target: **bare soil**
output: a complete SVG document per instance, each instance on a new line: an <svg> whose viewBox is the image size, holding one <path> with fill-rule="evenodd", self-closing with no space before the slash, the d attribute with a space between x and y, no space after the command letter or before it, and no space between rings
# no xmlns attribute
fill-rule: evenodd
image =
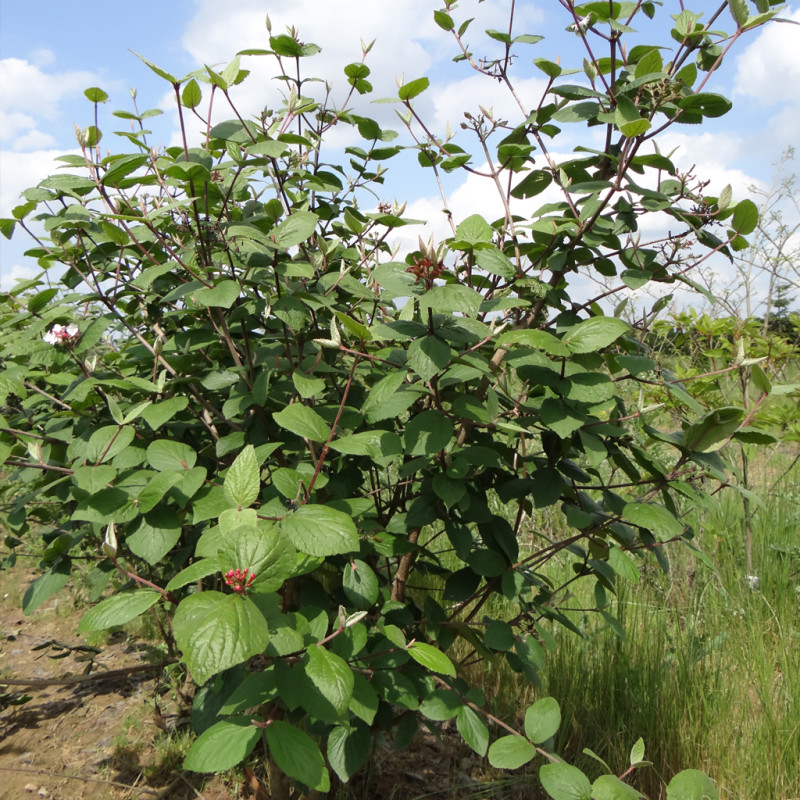
<svg viewBox="0 0 800 800"><path fill-rule="evenodd" d="M0 573L0 800L150 800L237 800L242 797L269 800L263 767L211 778L183 771L180 765L188 743L190 700L163 669L146 667L164 658L154 647L120 632L99 642L74 633L82 613L68 590L58 594L29 616L22 614L19 600L36 572L19 567ZM502 792L487 784L478 759L454 731L446 729L439 734L422 733L402 752L395 751L389 741L377 748L367 768L346 787L337 787L331 796L339 800L415 800L419 798L479 798L524 796L521 783ZM6 683L13 680L38 683L26 686ZM75 681L64 685L52 682L63 679Z"/></svg>

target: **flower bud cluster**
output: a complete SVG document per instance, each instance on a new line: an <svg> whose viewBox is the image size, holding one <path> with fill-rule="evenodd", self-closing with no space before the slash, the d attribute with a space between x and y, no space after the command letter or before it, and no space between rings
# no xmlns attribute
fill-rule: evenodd
<svg viewBox="0 0 800 800"><path fill-rule="evenodd" d="M59 324L54 325L52 329L44 334L43 338L45 342L54 346L65 344L69 345L75 342L80 336L80 330L77 324L71 323L65 327Z"/></svg>
<svg viewBox="0 0 800 800"><path fill-rule="evenodd" d="M237 569L230 570L225 574L224 579L226 584L231 587L233 591L240 594L245 592L253 582L256 576L255 573L249 573L248 570Z"/></svg>

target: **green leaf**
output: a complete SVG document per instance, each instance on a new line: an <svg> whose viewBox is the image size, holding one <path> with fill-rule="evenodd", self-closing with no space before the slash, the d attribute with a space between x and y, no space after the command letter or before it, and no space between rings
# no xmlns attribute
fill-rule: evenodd
<svg viewBox="0 0 800 800"><path fill-rule="evenodd" d="M181 396L168 398L147 407L142 411L141 416L147 423L154 432L156 430L171 419L178 413L186 408L188 404L188 398Z"/></svg>
<svg viewBox="0 0 800 800"><path fill-rule="evenodd" d="M408 455L432 455L444 449L450 441L453 433L453 423L441 412L437 410L430 410L419 413L408 422L404 434L404 446Z"/></svg>
<svg viewBox="0 0 800 800"><path fill-rule="evenodd" d="M131 49L131 52L152 70L156 74L173 84L178 83L178 80L174 76L160 68Z"/></svg>
<svg viewBox="0 0 800 800"><path fill-rule="evenodd" d="M183 767L191 771L205 773L226 771L243 762L255 747L261 736L261 729L253 725L250 718L234 718L218 722L207 729L193 742L184 760Z"/></svg>
<svg viewBox="0 0 800 800"><path fill-rule="evenodd" d="M192 109L197 107L200 103L202 99L202 93L196 80L193 77L186 85L182 93L181 102L184 107Z"/></svg>
<svg viewBox="0 0 800 800"><path fill-rule="evenodd" d="M456 678L456 673L454 665L448 656L440 650L433 646L422 642L414 642L408 645L407 650L414 660L431 671L450 676Z"/></svg>
<svg viewBox="0 0 800 800"><path fill-rule="evenodd" d="M721 95L712 93L697 93L681 98L678 103L679 107L685 110L697 112L703 116L714 118L719 117L727 113L732 107L731 101Z"/></svg>
<svg viewBox="0 0 800 800"><path fill-rule="evenodd" d="M373 385L362 408L362 412L370 424L386 419L395 418L413 404L418 397L415 392L401 389L406 380L405 372L398 371L389 374L382 378Z"/></svg>
<svg viewBox="0 0 800 800"><path fill-rule="evenodd" d="M69 582L71 570L71 559L62 556L57 559L50 568L31 583L24 595L22 605L23 614L27 615L31 613L37 608L65 586Z"/></svg>
<svg viewBox="0 0 800 800"><path fill-rule="evenodd" d="M622 515L624 519L634 525L647 529L660 541L664 541L684 535L685 526L672 513L662 506L651 503L629 503L624 506Z"/></svg>
<svg viewBox="0 0 800 800"><path fill-rule="evenodd" d="M107 101L109 96L105 91L97 87L92 87L85 90L84 93L85 97L91 102L96 103L103 103Z"/></svg>
<svg viewBox="0 0 800 800"><path fill-rule="evenodd" d="M454 29L454 23L451 16L445 12L437 10L433 14L435 23L441 28L446 31L450 31Z"/></svg>
<svg viewBox="0 0 800 800"><path fill-rule="evenodd" d="M241 525L230 530L224 530L223 546L218 551L221 571L226 572L231 569L245 570L256 576L252 585L253 589L262 592L276 591L286 579L292 575L297 566L297 554L295 548L278 526L265 520L259 520L256 526ZM236 509L224 513L236 513Z"/></svg>
<svg viewBox="0 0 800 800"><path fill-rule="evenodd" d="M428 77L423 77L404 84L399 88L398 95L401 100L407 102L425 91L428 87L430 83Z"/></svg>
<svg viewBox="0 0 800 800"><path fill-rule="evenodd" d="M640 800L643 796L640 792L613 775L601 775L594 783L592 787L592 796L593 800Z"/></svg>
<svg viewBox="0 0 800 800"><path fill-rule="evenodd" d="M682 445L691 451L705 453L717 451L723 446L738 429L746 415L745 409L736 407L722 407L705 414L701 419L684 430L682 436Z"/></svg>
<svg viewBox="0 0 800 800"><path fill-rule="evenodd" d="M142 589L137 591L118 594L104 600L84 614L77 628L78 633L90 631L104 630L117 625L123 625L143 613L156 603L161 597L161 593L147 589Z"/></svg>
<svg viewBox="0 0 800 800"><path fill-rule="evenodd" d="M300 403L293 403L282 410L273 414L274 421L281 427L303 438L320 443L326 443L331 435L331 429L322 417L314 410Z"/></svg>
<svg viewBox="0 0 800 800"><path fill-rule="evenodd" d="M533 170L526 175L511 191L512 196L518 199L534 197L542 192L549 186L552 181L552 177L551 173L541 170Z"/></svg>
<svg viewBox="0 0 800 800"><path fill-rule="evenodd" d="M437 374L448 366L450 362L451 351L449 345L437 337L429 335L413 341L409 347L407 363L423 381L428 382Z"/></svg>
<svg viewBox="0 0 800 800"><path fill-rule="evenodd" d="M493 742L488 751L488 759L491 766L500 769L516 769L528 763L535 757L537 752L535 746L520 735L507 735Z"/></svg>
<svg viewBox="0 0 800 800"><path fill-rule="evenodd" d="M313 684L333 707L339 715L343 715L347 709L353 694L354 684L354 673L344 660L322 646L312 645L308 650L309 661L305 669L306 674Z"/></svg>
<svg viewBox="0 0 800 800"><path fill-rule="evenodd" d="M268 630L266 621L256 605L248 598L234 594L226 595L216 591L205 591L187 596L179 605L173 621L176 642L183 655L183 659L197 684L202 684L215 675L264 651L268 642Z"/></svg>
<svg viewBox="0 0 800 800"><path fill-rule="evenodd" d="M295 211L290 216L275 227L272 232L275 241L281 248L288 249L308 240L313 234L319 218L316 214L308 211Z"/></svg>
<svg viewBox="0 0 800 800"><path fill-rule="evenodd" d="M359 550L359 539L353 520L346 514L322 505L307 504L300 507L281 521L281 528L296 548L301 552L314 556L325 556L355 552Z"/></svg>
<svg viewBox="0 0 800 800"><path fill-rule="evenodd" d="M630 330L629 324L619 318L609 317L593 317L576 324L568 330L562 340L572 353L578 354L596 352L611 344L624 334Z"/></svg>
<svg viewBox="0 0 800 800"><path fill-rule="evenodd" d="M255 450L252 445L247 445L239 454L227 472L224 482L224 489L227 497L241 509L251 506L258 498L260 487L260 470L256 459Z"/></svg>
<svg viewBox="0 0 800 800"><path fill-rule="evenodd" d="M487 752L489 737L488 729L483 721L480 717L473 709L468 706L462 706L459 710L457 716L457 729L466 742L479 756L483 757Z"/></svg>
<svg viewBox="0 0 800 800"><path fill-rule="evenodd" d="M667 800L719 800L719 794L713 781L701 771L695 770L684 770L672 778L667 787Z"/></svg>
<svg viewBox="0 0 800 800"><path fill-rule="evenodd" d="M141 520L135 530L126 536L125 543L132 552L152 565L159 563L178 541L181 533L181 525L179 517L170 509L161 507ZM166 490L170 489L170 482L161 480ZM141 494L139 498L141 509ZM151 483L158 483L157 480Z"/></svg>
<svg viewBox="0 0 800 800"><path fill-rule="evenodd" d="M459 224L456 230L455 241L451 246L460 249L469 247L479 244L490 244L493 236L493 232L491 227L482 216L476 214L468 217Z"/></svg>
<svg viewBox="0 0 800 800"><path fill-rule="evenodd" d="M457 692L447 689L436 689L420 704L419 711L426 717L434 721L445 721L451 719L456 716L463 703Z"/></svg>
<svg viewBox="0 0 800 800"><path fill-rule="evenodd" d="M166 439L160 439L152 442L147 449L147 461L152 468L160 472L180 470L181 471L189 471L196 465L197 453L189 446L180 442Z"/></svg>
<svg viewBox="0 0 800 800"><path fill-rule="evenodd" d="M276 764L286 775L320 792L327 792L330 788L329 774L325 766L322 754L312 738L289 723L279 720L271 723L266 730L266 735L270 753Z"/></svg>
<svg viewBox="0 0 800 800"><path fill-rule="evenodd" d="M459 284L449 284L440 286L435 286L418 298L420 313L426 316L428 307L439 313L454 313L471 317L476 317L483 299L478 292L465 285Z"/></svg>
<svg viewBox="0 0 800 800"><path fill-rule="evenodd" d="M193 300L201 307L216 307L228 309L232 306L239 296L241 292L241 288L237 282L233 280L224 280L212 287L199 289L191 293Z"/></svg>
<svg viewBox="0 0 800 800"><path fill-rule="evenodd" d="M220 571L220 565L217 558L201 558L175 575L164 587L166 591L170 592L183 587L191 583L195 583L203 578Z"/></svg>
<svg viewBox="0 0 800 800"><path fill-rule="evenodd" d="M509 279L516 275L516 268L509 258L496 247L481 249L476 252L475 259L478 266L483 270L490 274Z"/></svg>
<svg viewBox="0 0 800 800"><path fill-rule="evenodd" d="M369 565L358 559L354 559L345 566L342 582L342 588L349 602L357 609L368 610L376 603L379 595L379 586L377 577Z"/></svg>
<svg viewBox="0 0 800 800"><path fill-rule="evenodd" d="M731 226L735 232L742 236L746 235L754 231L758 225L759 217L758 209L754 202L748 199L746 199L737 203L732 217Z"/></svg>
<svg viewBox="0 0 800 800"><path fill-rule="evenodd" d="M371 752L371 734L369 729L366 725L356 722L352 725L339 725L333 728L328 736L327 750L328 762L341 780L346 783L366 761Z"/></svg>
<svg viewBox="0 0 800 800"><path fill-rule="evenodd" d="M545 742L557 732L561 722L560 708L558 703L553 697L542 697L526 710L524 725L526 735L533 743L538 744Z"/></svg>
<svg viewBox="0 0 800 800"><path fill-rule="evenodd" d="M574 766L564 763L550 763L542 766L539 771L539 777L543 788L553 800L591 800L592 787L584 773Z"/></svg>

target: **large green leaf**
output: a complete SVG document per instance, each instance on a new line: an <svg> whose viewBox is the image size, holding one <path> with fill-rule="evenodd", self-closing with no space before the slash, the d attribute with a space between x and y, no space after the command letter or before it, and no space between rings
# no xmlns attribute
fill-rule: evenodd
<svg viewBox="0 0 800 800"><path fill-rule="evenodd" d="M548 763L539 768L539 776L542 786L553 800L592 800L592 787L587 777L577 767L564 763Z"/></svg>
<svg viewBox="0 0 800 800"><path fill-rule="evenodd" d="M264 651L268 641L268 627L263 615L249 598L233 594L226 595L216 591L206 591L190 595L179 603L173 622L176 642L197 685L205 683L211 677Z"/></svg>
<svg viewBox="0 0 800 800"><path fill-rule="evenodd" d="M190 470L195 466L197 459L197 454L190 446L177 441L166 439L160 439L152 442L147 449L147 460L151 467L159 471L168 471L179 470L186 471Z"/></svg>
<svg viewBox="0 0 800 800"><path fill-rule="evenodd" d="M662 506L651 503L629 503L623 507L623 518L630 523L649 530L659 541L665 541L683 535L685 527L672 513Z"/></svg>
<svg viewBox="0 0 800 800"><path fill-rule="evenodd" d="M287 249L300 244L310 238L313 233L319 218L314 213L307 211L296 211L274 228L272 233L276 243L282 248Z"/></svg>
<svg viewBox="0 0 800 800"><path fill-rule="evenodd" d="M569 329L561 341L567 345L571 353L578 354L595 352L611 344L630 329L629 324L619 318L611 317L593 317L578 323Z"/></svg>
<svg viewBox="0 0 800 800"><path fill-rule="evenodd" d="M243 762L256 746L261 735L261 729L253 725L250 718L234 718L218 722L203 732L192 744L182 765L188 770L206 773L226 771Z"/></svg>
<svg viewBox="0 0 800 800"><path fill-rule="evenodd" d="M118 625L122 625L143 613L156 603L161 597L161 593L147 589L141 589L133 592L127 592L115 595L104 600L84 614L77 628L78 632L103 630Z"/></svg>
<svg viewBox="0 0 800 800"><path fill-rule="evenodd" d="M489 737L488 729L483 721L480 717L473 709L468 706L462 706L459 710L457 716L457 729L466 742L479 756L483 757L487 752Z"/></svg>
<svg viewBox="0 0 800 800"><path fill-rule="evenodd" d="M212 287L199 289L193 292L191 296L198 305L202 307L217 307L226 309L230 308L239 296L241 292L241 288L237 282L232 280L224 280Z"/></svg>
<svg viewBox="0 0 800 800"><path fill-rule="evenodd" d="M322 417L314 410L299 403L293 403L282 410L273 414L274 421L283 428L297 435L312 441L323 443L329 440L331 433L331 429Z"/></svg>
<svg viewBox="0 0 800 800"><path fill-rule="evenodd" d="M640 800L643 796L640 792L613 775L603 775L596 779L592 787L592 796L593 800Z"/></svg>
<svg viewBox="0 0 800 800"><path fill-rule="evenodd" d="M420 642L414 642L408 645L407 649L413 659L418 663L430 670L435 672L453 677L457 677L454 665L448 656L440 650L428 644Z"/></svg>
<svg viewBox="0 0 800 800"><path fill-rule="evenodd" d="M553 697L542 697L526 710L524 725L526 736L533 742L537 744L545 742L557 732L561 722L560 708L558 703Z"/></svg>
<svg viewBox="0 0 800 800"><path fill-rule="evenodd" d="M379 595L379 586L377 577L369 565L362 560L354 559L345 566L342 582L342 588L349 602L358 609L369 610L376 602Z"/></svg>
<svg viewBox="0 0 800 800"><path fill-rule="evenodd" d="M667 787L667 800L719 800L719 793L713 781L701 771L691 769L680 772L671 779Z"/></svg>
<svg viewBox="0 0 800 800"><path fill-rule="evenodd" d="M60 556L46 571L30 584L23 597L22 608L24 614L29 614L61 589L69 582L71 571L71 560L65 556Z"/></svg>
<svg viewBox="0 0 800 800"><path fill-rule="evenodd" d="M354 674L352 670L344 660L324 647L314 645L308 649L309 662L306 667L306 674L313 684L333 707L339 715L343 715L347 709L353 694L354 682Z"/></svg>
<svg viewBox="0 0 800 800"><path fill-rule="evenodd" d="M297 566L297 554L295 548L286 536L277 525L261 520L255 526L241 525L225 532L222 546L219 551L220 568L223 573L232 570L240 569L256 576L252 585L254 590L265 592L276 591L286 579L292 575Z"/></svg>
<svg viewBox="0 0 800 800"><path fill-rule="evenodd" d="M531 761L537 754L536 748L522 736L516 735L507 735L493 742L488 751L488 761L494 767L500 769L516 769Z"/></svg>
<svg viewBox="0 0 800 800"><path fill-rule="evenodd" d="M281 528L295 547L302 552L314 556L326 556L354 552L359 549L359 539L354 523L347 514L322 505L309 504L300 507L281 521Z"/></svg>
<svg viewBox="0 0 800 800"><path fill-rule="evenodd" d="M227 496L239 509L246 508L252 505L258 497L260 485L260 473L253 445L247 445L239 454L227 472L224 483L224 489Z"/></svg>
<svg viewBox="0 0 800 800"><path fill-rule="evenodd" d="M356 721L350 725L337 725L331 731L328 738L327 747L328 762L341 780L346 783L366 761L371 752L371 734L369 728L364 724Z"/></svg>
<svg viewBox="0 0 800 800"><path fill-rule="evenodd" d="M271 755L279 769L292 778L319 792L327 792L330 788L329 774L325 766L322 754L313 739L305 733L287 722L278 720L270 724L266 731L267 741Z"/></svg>
<svg viewBox="0 0 800 800"><path fill-rule="evenodd" d="M703 453L713 452L720 449L738 429L746 415L746 410L736 407L722 407L714 410L705 415L701 419L684 430L682 437L682 445L691 451Z"/></svg>

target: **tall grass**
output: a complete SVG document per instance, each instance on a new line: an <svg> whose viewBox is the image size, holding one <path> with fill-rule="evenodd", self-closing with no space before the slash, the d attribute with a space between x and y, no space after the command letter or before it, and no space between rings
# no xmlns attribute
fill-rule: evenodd
<svg viewBox="0 0 800 800"><path fill-rule="evenodd" d="M752 589L744 570L741 504L733 493L724 497L717 511L698 520L700 546L714 558L716 569L709 569L684 552L674 553L670 575L646 569L639 587L621 586L614 606L625 635L622 639L593 615L572 614L585 633L584 639L564 630L555 631L558 647L548 658L543 673L545 691L560 701L565 722L557 745L591 775L603 768L582 750L588 747L620 773L627 765L630 746L643 736L653 768L640 771L631 782L652 798L661 797L661 783L683 768L701 768L716 779L722 798L800 799L800 486L800 472L795 468L754 518L754 565L761 587Z"/></svg>

